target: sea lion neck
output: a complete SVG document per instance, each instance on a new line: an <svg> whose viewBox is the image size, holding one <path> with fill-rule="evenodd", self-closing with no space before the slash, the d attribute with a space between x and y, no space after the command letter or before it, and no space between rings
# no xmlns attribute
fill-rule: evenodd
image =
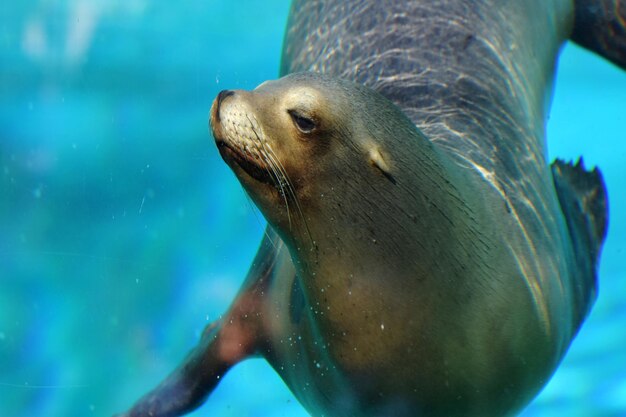
<svg viewBox="0 0 626 417"><path fill-rule="evenodd" d="M400 288L406 280L419 281L431 286L435 276L448 276L451 282L461 277L464 261L475 254L459 243L458 234L469 235L477 233L475 222L480 208L462 194L474 174L454 163L416 130L407 140L419 141L419 146L413 146L408 153L405 148L388 143L383 150L389 162L392 179L380 172L338 176L332 185L311 191L317 198L310 203L304 203L305 219L312 219L289 230L278 231L287 244L304 286L312 298L327 298L322 295L324 288L340 286L346 296L355 282L362 280L371 288L377 284Z"/></svg>
<svg viewBox="0 0 626 417"><path fill-rule="evenodd" d="M486 217L476 198L468 199L463 190L476 188L467 185L475 179L465 169L455 164L422 136L411 137L421 144L401 153L399 147L386 147L385 152L395 173L395 184L381 174L366 181L342 176L321 196L308 231L298 227L296 233L281 233L289 249L311 318L328 348L329 357L342 362L348 372L365 372L372 363L385 363L384 359L376 356L381 352L405 355L408 347L416 356L421 354L415 338L408 340L401 332L417 335L430 332L437 326L446 327L450 323L440 324L429 314L409 314L411 305L420 305L423 312L445 308L444 320L454 316L454 310L464 303L451 301L470 298L490 277L475 274L475 269L493 248L489 247L492 236L487 226L481 232L475 222ZM467 280L469 274L477 275L477 279Z"/></svg>

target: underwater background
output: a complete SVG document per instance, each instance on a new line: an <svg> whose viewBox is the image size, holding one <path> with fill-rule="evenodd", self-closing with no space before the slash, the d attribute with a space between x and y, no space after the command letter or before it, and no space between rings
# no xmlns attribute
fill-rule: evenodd
<svg viewBox="0 0 626 417"><path fill-rule="evenodd" d="M246 273L263 232L264 222L218 154L207 128L208 113L212 100L221 89L250 88L277 76L289 0L191 0L179 2L136 0L6 0L0 7L0 416L107 416L124 410L171 371L196 342L204 326L224 312ZM609 191L610 225L600 269L600 293L597 303L557 373L537 399L522 413L523 417L557 416L588 417L626 416L626 73L571 44L562 53L548 130L549 158L575 159L583 154L587 167L600 166ZM263 360L250 360L232 369L196 416L271 417L308 416L270 367Z"/></svg>

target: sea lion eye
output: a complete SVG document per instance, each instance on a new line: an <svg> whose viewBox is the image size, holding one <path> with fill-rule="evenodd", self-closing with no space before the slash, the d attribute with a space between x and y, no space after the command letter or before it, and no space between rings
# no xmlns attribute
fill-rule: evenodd
<svg viewBox="0 0 626 417"><path fill-rule="evenodd" d="M317 126L314 120L301 114L294 110L287 110L297 128L303 133L307 134L312 132Z"/></svg>

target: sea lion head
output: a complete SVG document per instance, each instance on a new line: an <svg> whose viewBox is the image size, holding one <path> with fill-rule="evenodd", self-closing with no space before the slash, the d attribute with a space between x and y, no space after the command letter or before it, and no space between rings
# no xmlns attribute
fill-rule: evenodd
<svg viewBox="0 0 626 417"><path fill-rule="evenodd" d="M222 91L211 106L210 125L220 153L269 222L288 244L298 247L315 245L340 223L371 225L378 215L385 215L385 204L395 204L389 194L401 186L398 174L404 167L416 164L404 143L423 138L410 120L393 104L371 89L343 80L315 73L295 73L277 80L264 82L252 91Z"/></svg>

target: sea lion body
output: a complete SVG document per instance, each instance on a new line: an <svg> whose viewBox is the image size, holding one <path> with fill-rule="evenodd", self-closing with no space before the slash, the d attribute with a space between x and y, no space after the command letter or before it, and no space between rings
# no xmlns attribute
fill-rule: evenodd
<svg viewBox="0 0 626 417"><path fill-rule="evenodd" d="M270 223L244 286L224 318L208 328L200 344L167 380L141 400L127 415L179 415L200 405L229 367L252 354L265 357L313 416L510 416L522 408L547 381L564 354L595 299L598 255L606 230L606 198L600 173L557 161L551 168L545 161L545 123L558 51L581 18L571 1L434 1L382 3L357 0L351 1L294 1L288 26L281 73L293 75L263 84L253 91L226 91L219 94L211 110L211 124L220 152ZM624 48L626 36L604 45L602 51ZM611 59L623 66L625 54L613 53Z"/></svg>

